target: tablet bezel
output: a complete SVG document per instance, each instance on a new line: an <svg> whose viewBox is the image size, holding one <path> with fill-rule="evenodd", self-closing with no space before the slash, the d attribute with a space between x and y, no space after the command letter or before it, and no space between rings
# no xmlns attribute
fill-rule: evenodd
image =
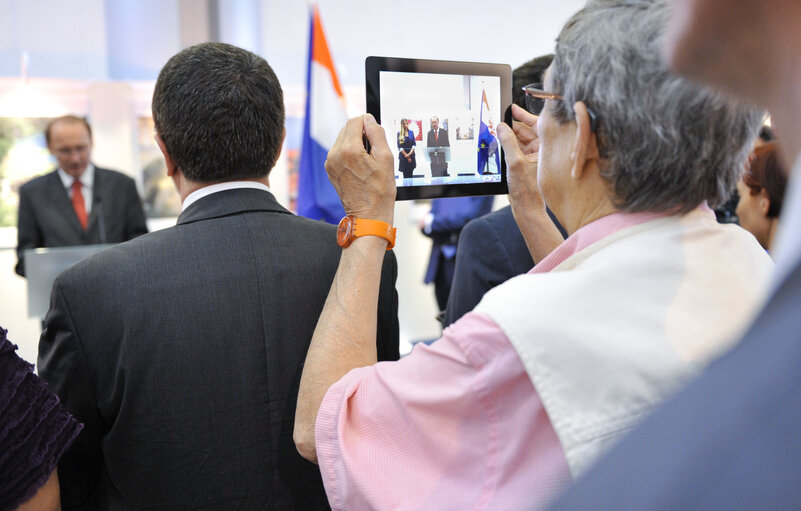
<svg viewBox="0 0 801 511"><path fill-rule="evenodd" d="M380 71L415 73L485 76L496 76L500 78L500 89L501 109L504 113L504 119L508 124L511 110L512 96L512 75L511 66L507 64L437 60L374 56L368 56L365 61L366 101L366 110L375 117L377 122L381 124L380 85ZM428 199L432 198L485 195L500 195L508 193L505 158L502 150L499 146L501 166L501 182L496 182L405 186L397 187L396 200Z"/></svg>

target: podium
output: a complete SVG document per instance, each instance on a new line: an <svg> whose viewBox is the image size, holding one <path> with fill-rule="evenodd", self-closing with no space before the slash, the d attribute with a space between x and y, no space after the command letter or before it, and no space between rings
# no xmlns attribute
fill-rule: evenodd
<svg viewBox="0 0 801 511"><path fill-rule="evenodd" d="M113 244L96 244L75 246L31 249L24 251L25 270L28 288L28 318L44 318L49 308L51 291L54 280L62 271L99 251L115 245Z"/></svg>
<svg viewBox="0 0 801 511"><path fill-rule="evenodd" d="M446 146L436 146L434 147L426 147L425 158L430 164L431 174L432 177L444 177L448 176L447 166L451 158L450 151L450 147Z"/></svg>
<svg viewBox="0 0 801 511"><path fill-rule="evenodd" d="M439 162L444 163L450 161L451 157L451 148L448 146L435 146L431 147L426 147L424 153L426 162L432 163L430 162L437 163Z"/></svg>

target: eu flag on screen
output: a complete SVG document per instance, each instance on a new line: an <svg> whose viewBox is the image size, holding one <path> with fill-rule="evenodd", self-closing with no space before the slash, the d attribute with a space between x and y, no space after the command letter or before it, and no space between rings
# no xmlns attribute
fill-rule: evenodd
<svg viewBox="0 0 801 511"><path fill-rule="evenodd" d="M324 34L317 6L313 5L311 15L308 66L307 71L307 93L303 134L299 167L299 177L297 206L299 215L336 224L345 214L341 202L327 176L324 166L328 150L332 147L339 132L346 124L347 118L343 93Z"/></svg>
<svg viewBox="0 0 801 511"><path fill-rule="evenodd" d="M481 108L479 126L478 147L477 170L480 175L493 173L490 164L490 152L495 156L495 173L500 172L500 163L497 148L497 142L491 124L489 106L485 90L482 90Z"/></svg>

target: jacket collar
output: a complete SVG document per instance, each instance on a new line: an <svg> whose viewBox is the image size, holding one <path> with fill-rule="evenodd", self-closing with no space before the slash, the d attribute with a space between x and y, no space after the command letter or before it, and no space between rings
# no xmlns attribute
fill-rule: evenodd
<svg viewBox="0 0 801 511"><path fill-rule="evenodd" d="M198 221L238 214L250 211L266 211L292 215L292 213L279 204L272 193L257 189L241 188L236 189L220 191L204 197L196 201L181 213L177 220L177 225L186 224Z"/></svg>

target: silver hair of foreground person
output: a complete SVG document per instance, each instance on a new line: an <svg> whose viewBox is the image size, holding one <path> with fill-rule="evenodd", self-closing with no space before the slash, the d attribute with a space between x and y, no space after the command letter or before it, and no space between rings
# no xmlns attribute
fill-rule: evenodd
<svg viewBox="0 0 801 511"><path fill-rule="evenodd" d="M547 88L563 95L564 101L548 101L554 117L563 123L574 119L573 104L583 100L599 118L598 137L602 159L601 176L609 182L616 208L627 211L690 211L706 199L712 208L726 201L745 167L746 159L762 118L761 111L724 95L669 74L661 54L662 41L669 15L669 6L666 0L592 0L568 21L559 36Z"/></svg>

